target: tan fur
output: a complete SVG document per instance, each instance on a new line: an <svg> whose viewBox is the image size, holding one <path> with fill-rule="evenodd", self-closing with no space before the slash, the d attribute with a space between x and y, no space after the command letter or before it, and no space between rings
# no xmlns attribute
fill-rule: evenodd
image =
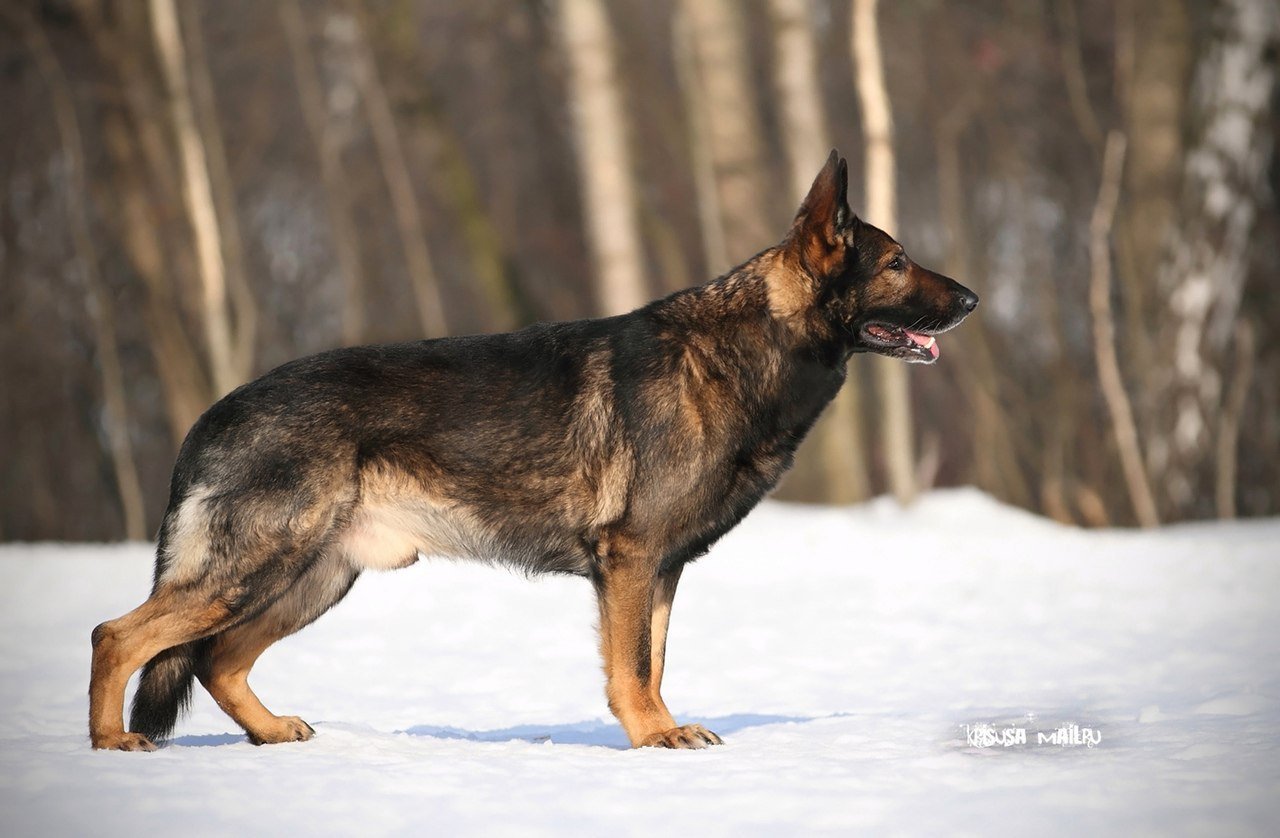
<svg viewBox="0 0 1280 838"><path fill-rule="evenodd" d="M573 445L581 457L577 478L576 491L566 492L564 497L585 500L586 526L599 529L618 520L625 510L627 495L634 471L632 454L620 441L621 437L612 429L615 418L609 370L612 355L604 348L588 356L582 368L582 384L574 405Z"/></svg>
<svg viewBox="0 0 1280 838"><path fill-rule="evenodd" d="M652 698L665 709L665 704L660 694L665 662L666 642L672 606L682 569L678 567L658 575L652 597L650 654L651 658L649 688Z"/></svg>
<svg viewBox="0 0 1280 838"><path fill-rule="evenodd" d="M614 567L604 574L604 587L600 602L601 651L606 678L606 694L610 708L625 730L632 745L638 748L651 736L676 726L674 719L660 699L656 700L647 680L639 676L642 640L647 647L651 630L651 617L654 580L648 567L636 562Z"/></svg>
<svg viewBox="0 0 1280 838"><path fill-rule="evenodd" d="M805 272L786 258L786 251L771 251L769 264L765 268L769 309L775 318L793 328L804 328L805 313L811 309L814 297L813 282Z"/></svg>
<svg viewBox="0 0 1280 838"><path fill-rule="evenodd" d="M200 680L221 708L243 728L255 744L308 740L315 731L297 716L277 716L268 710L249 687L247 680L249 672L256 660L269 646L306 625L344 592L351 582L352 575L343 558L335 552L320 559L283 596L257 617L218 635L210 652L208 671L200 674Z"/></svg>
<svg viewBox="0 0 1280 838"><path fill-rule="evenodd" d="M147 661L165 649L209 635L226 619L226 607L220 602L205 604L187 602L184 608L182 595L162 594L153 596L136 609L119 618L100 625L94 632L90 693L90 724L92 744L96 748L131 750L151 750L155 746L138 734L126 733L123 724L124 690L129 677Z"/></svg>
<svg viewBox="0 0 1280 838"><path fill-rule="evenodd" d="M605 594L601 600L601 646L605 664L607 698L611 709L622 725L633 747L700 748L722 743L720 737L698 724L678 725L661 696L660 689L664 666L667 631L672 603L680 574L679 569L653 577L645 567L628 567L615 570L607 577ZM637 654L641 647L639 640L648 634L649 674L641 678Z"/></svg>
<svg viewBox="0 0 1280 838"><path fill-rule="evenodd" d="M360 475L360 500L348 524L338 537L338 549L355 567L382 570L402 568L414 563L419 553L444 557L482 556L487 540L478 521L461 503L432 495L419 481L386 468L370 467Z"/></svg>

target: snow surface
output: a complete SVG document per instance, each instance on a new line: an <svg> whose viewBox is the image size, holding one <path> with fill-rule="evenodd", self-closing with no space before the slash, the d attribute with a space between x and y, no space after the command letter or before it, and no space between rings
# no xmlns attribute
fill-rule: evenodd
<svg viewBox="0 0 1280 838"><path fill-rule="evenodd" d="M578 579L525 579L498 569L432 560L402 571L364 575L346 601L312 627L270 649L254 671L254 687L275 713L303 715L318 731L312 742L254 748L201 690L171 745L151 754L90 751L85 727L90 629L140 603L149 586L150 546L13 545L0 550L0 835L273 834L628 834L661 830L679 835L908 834L1274 834L1280 809L1280 520L1177 526L1152 533L1075 531L1002 506L972 490L934 492L906 511L883 500L843 511L765 504L686 573L674 608L664 695L680 720L706 722L727 744L703 751L629 750L603 699L590 586ZM967 745L964 724L1029 729L1027 746L982 748ZM1097 748L1036 745L1035 732L1073 723L1100 732Z"/></svg>

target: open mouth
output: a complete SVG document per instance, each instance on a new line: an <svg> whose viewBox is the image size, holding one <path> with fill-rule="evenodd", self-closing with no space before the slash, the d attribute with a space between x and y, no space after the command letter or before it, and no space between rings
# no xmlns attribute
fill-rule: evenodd
<svg viewBox="0 0 1280 838"><path fill-rule="evenodd" d="M870 323L861 328L863 340L876 352L918 363L932 363L939 357L940 351L935 336L884 323Z"/></svg>

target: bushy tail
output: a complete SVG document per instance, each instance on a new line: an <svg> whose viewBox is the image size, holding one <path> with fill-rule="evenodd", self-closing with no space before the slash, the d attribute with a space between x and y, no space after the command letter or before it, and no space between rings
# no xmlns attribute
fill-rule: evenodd
<svg viewBox="0 0 1280 838"><path fill-rule="evenodd" d="M165 650L150 661L143 668L138 689L132 703L129 730L146 736L153 741L166 739L172 731L180 714L189 706L195 673L201 657L208 654L209 645L208 641L194 641Z"/></svg>

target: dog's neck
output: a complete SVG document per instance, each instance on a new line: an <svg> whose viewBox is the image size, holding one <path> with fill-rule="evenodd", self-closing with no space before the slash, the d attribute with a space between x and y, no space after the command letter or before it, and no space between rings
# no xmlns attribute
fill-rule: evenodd
<svg viewBox="0 0 1280 838"><path fill-rule="evenodd" d="M657 320L673 325L665 334L684 343L686 368L693 381L751 382L730 396L740 401L749 422L763 421L779 431L803 435L844 382L846 354L813 309L812 283L783 248L770 248L710 283L677 293L650 307Z"/></svg>

